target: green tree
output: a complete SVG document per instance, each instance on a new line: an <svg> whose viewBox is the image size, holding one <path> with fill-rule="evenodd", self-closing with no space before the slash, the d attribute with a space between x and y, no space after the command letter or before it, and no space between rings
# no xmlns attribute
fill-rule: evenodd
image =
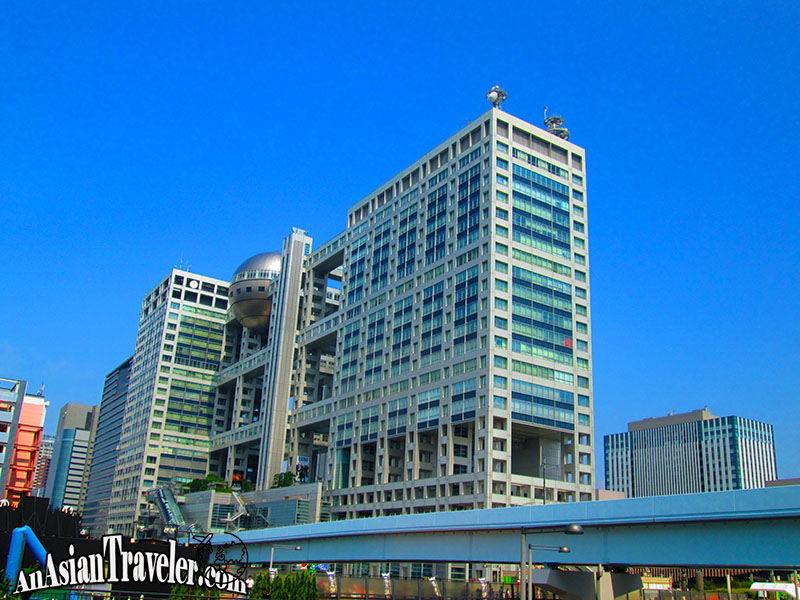
<svg viewBox="0 0 800 600"><path fill-rule="evenodd" d="M208 474L204 479L193 479L187 486L189 492L194 492L205 491L211 489L222 492L231 492L231 487L223 479L213 474Z"/></svg>
<svg viewBox="0 0 800 600"><path fill-rule="evenodd" d="M270 583L269 594L270 600L289 600L289 596L285 594L284 585L284 580L277 572Z"/></svg>
<svg viewBox="0 0 800 600"><path fill-rule="evenodd" d="M278 473L274 475L272 488L288 487L294 484L295 477L294 473L289 471L282 473Z"/></svg>
<svg viewBox="0 0 800 600"><path fill-rule="evenodd" d="M14 594L11 590L12 583L10 581L5 575L4 570L0 570L0 600L20 600L19 596Z"/></svg>
<svg viewBox="0 0 800 600"><path fill-rule="evenodd" d="M175 584L170 588L170 593L169 600L188 600L189 596L189 587L185 585L179 584Z"/></svg>
<svg viewBox="0 0 800 600"><path fill-rule="evenodd" d="M299 578L299 572L290 571L285 577L284 588L286 591L287 599L300 600L303 598L300 593Z"/></svg>
<svg viewBox="0 0 800 600"><path fill-rule="evenodd" d="M319 589L317 582L317 576L316 571L311 571L308 575L310 583L310 593L308 596L308 600L319 600L320 596Z"/></svg>
<svg viewBox="0 0 800 600"><path fill-rule="evenodd" d="M254 583L250 593L251 600L261 600L267 597L268 592L270 588L269 573L262 570L257 573L254 579Z"/></svg>

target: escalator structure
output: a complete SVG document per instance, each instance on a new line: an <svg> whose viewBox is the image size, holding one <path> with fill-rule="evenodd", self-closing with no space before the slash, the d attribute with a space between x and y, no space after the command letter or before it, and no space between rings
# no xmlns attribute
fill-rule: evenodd
<svg viewBox="0 0 800 600"><path fill-rule="evenodd" d="M230 493L237 504L236 511L229 517L225 518L226 528L226 532L235 532L248 529L260 529L269 527L269 510L261 508L251 503L246 503L236 491Z"/></svg>
<svg viewBox="0 0 800 600"><path fill-rule="evenodd" d="M175 497L173 490L170 486L161 486L147 491L147 500L157 506L165 530L172 527L176 533L183 532L189 533L197 530L197 524L187 522Z"/></svg>

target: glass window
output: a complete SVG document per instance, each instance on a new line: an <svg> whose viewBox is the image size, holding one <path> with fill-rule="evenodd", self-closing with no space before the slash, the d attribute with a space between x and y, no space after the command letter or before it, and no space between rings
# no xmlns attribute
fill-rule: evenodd
<svg viewBox="0 0 800 600"><path fill-rule="evenodd" d="M578 270L575 270L575 271L574 275L576 280L583 282L587 281L586 280L586 273Z"/></svg>
<svg viewBox="0 0 800 600"><path fill-rule="evenodd" d="M507 358L505 357L499 356L495 356L494 359L494 365L496 368L507 369Z"/></svg>
<svg viewBox="0 0 800 600"><path fill-rule="evenodd" d="M494 396L494 408L499 409L506 409L507 403L506 398L504 398L500 396Z"/></svg>
<svg viewBox="0 0 800 600"><path fill-rule="evenodd" d="M585 229L585 227L583 223L574 220L573 225L574 230L580 233L584 233Z"/></svg>
<svg viewBox="0 0 800 600"><path fill-rule="evenodd" d="M499 310L507 311L508 309L508 301L504 299L499 298L495 298L495 308Z"/></svg>
<svg viewBox="0 0 800 600"><path fill-rule="evenodd" d="M495 346L502 349L507 349L507 338L500 336L495 336Z"/></svg>
<svg viewBox="0 0 800 600"><path fill-rule="evenodd" d="M497 143L497 149L500 153L507 154L508 154L509 150L509 145L499 141Z"/></svg>
<svg viewBox="0 0 800 600"><path fill-rule="evenodd" d="M508 187L508 177L505 176L500 174L497 174L496 179L497 183L502 186L507 187Z"/></svg>
<svg viewBox="0 0 800 600"><path fill-rule="evenodd" d="M579 206L575 206L573 210L575 216L582 218L584 217L584 210L583 208Z"/></svg>
<svg viewBox="0 0 800 600"><path fill-rule="evenodd" d="M576 247L581 249L585 248L585 240L581 238L578 237L574 237L574 242Z"/></svg>
<svg viewBox="0 0 800 600"><path fill-rule="evenodd" d="M494 377L494 387L502 389L506 389L507 385L507 378L502 376L496 375Z"/></svg>
<svg viewBox="0 0 800 600"><path fill-rule="evenodd" d="M496 234L500 237L504 238L508 238L508 228L500 225L496 225Z"/></svg>
<svg viewBox="0 0 800 600"><path fill-rule="evenodd" d="M577 190L573 190L572 194L573 198L577 201L583 202L583 197L584 199L583 193Z"/></svg>
<svg viewBox="0 0 800 600"><path fill-rule="evenodd" d="M508 273L508 264L500 261L496 261L496 268L497 272L502 273Z"/></svg>
<svg viewBox="0 0 800 600"><path fill-rule="evenodd" d="M508 255L508 246L500 243L496 243L496 252L499 254L506 256Z"/></svg>
<svg viewBox="0 0 800 600"><path fill-rule="evenodd" d="M589 333L588 332L588 327L586 323L579 322L575 322L576 332L583 334Z"/></svg>
<svg viewBox="0 0 800 600"><path fill-rule="evenodd" d="M590 424L590 418L588 414L585 414L579 413L578 418L578 424L584 426L589 426Z"/></svg>
<svg viewBox="0 0 800 600"><path fill-rule="evenodd" d="M576 349L579 351L584 352L588 352L588 342L581 340L576 340Z"/></svg>
<svg viewBox="0 0 800 600"><path fill-rule="evenodd" d="M508 290L508 284L505 280L495 279L496 283L495 286L497 290L503 292L507 292Z"/></svg>
<svg viewBox="0 0 800 600"><path fill-rule="evenodd" d="M506 330L508 325L508 323L507 319L497 316L495 316L495 326L500 329Z"/></svg>
<svg viewBox="0 0 800 600"><path fill-rule="evenodd" d="M577 298L581 298L583 299L587 298L587 293L586 289L575 286L575 295Z"/></svg>
<svg viewBox="0 0 800 600"><path fill-rule="evenodd" d="M575 306L575 310L576 314L583 316L587 315L587 307L583 305L577 304Z"/></svg>
<svg viewBox="0 0 800 600"><path fill-rule="evenodd" d="M508 204L508 194L504 192L500 191L496 191L496 197L497 201L504 204Z"/></svg>
<svg viewBox="0 0 800 600"><path fill-rule="evenodd" d="M589 407L590 403L589 405L590 400L588 396L579 394L578 397L578 402L579 406L585 407Z"/></svg>
<svg viewBox="0 0 800 600"><path fill-rule="evenodd" d="M585 370L589 370L589 363L588 359L578 357L577 360L576 358L578 368Z"/></svg>
<svg viewBox="0 0 800 600"><path fill-rule="evenodd" d="M575 253L574 256L575 260L578 264L585 265L585 256L577 253Z"/></svg>
<svg viewBox="0 0 800 600"><path fill-rule="evenodd" d="M573 174L572 177L574 183L579 185L583 185L583 178L577 174Z"/></svg>
<svg viewBox="0 0 800 600"><path fill-rule="evenodd" d="M507 221L508 219L509 214L507 210L497 207L496 210L496 217L499 219Z"/></svg>
<svg viewBox="0 0 800 600"><path fill-rule="evenodd" d="M508 161L499 157L497 157L496 162L497 167L506 170L508 170Z"/></svg>

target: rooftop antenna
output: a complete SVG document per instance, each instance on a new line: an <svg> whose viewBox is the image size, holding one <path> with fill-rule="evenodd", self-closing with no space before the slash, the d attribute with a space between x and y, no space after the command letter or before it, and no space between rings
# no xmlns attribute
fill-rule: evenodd
<svg viewBox="0 0 800 600"><path fill-rule="evenodd" d="M544 108L544 123L547 128L547 131L552 134L565 140L569 140L569 130L563 126L564 120L561 116L554 114L549 117L547 115L547 105Z"/></svg>
<svg viewBox="0 0 800 600"><path fill-rule="evenodd" d="M183 270L183 253L181 253L179 265L176 267L180 270Z"/></svg>
<svg viewBox="0 0 800 600"><path fill-rule="evenodd" d="M42 382L40 388L36 394L38 396L43 398L45 386L44 382Z"/></svg>
<svg viewBox="0 0 800 600"><path fill-rule="evenodd" d="M496 108L500 108L500 104L507 98L507 93L500 88L499 84L494 85L486 95L487 101L491 104Z"/></svg>

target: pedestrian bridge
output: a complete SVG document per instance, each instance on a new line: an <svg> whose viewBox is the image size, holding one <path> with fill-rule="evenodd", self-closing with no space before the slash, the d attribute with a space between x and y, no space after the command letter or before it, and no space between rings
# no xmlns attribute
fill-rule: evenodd
<svg viewBox="0 0 800 600"><path fill-rule="evenodd" d="M380 517L238 532L236 536L245 542L249 563L269 563L272 551L276 562L455 562L520 564L526 544L533 544L533 562L581 565L626 566L747 567L778 569L796 568L800 555L800 485L759 489L565 504L544 505ZM535 546L566 546L570 547L570 553L539 552ZM573 523L583 526L583 535L565 536L563 526ZM231 535L219 534L213 537L214 545L234 541Z"/></svg>

